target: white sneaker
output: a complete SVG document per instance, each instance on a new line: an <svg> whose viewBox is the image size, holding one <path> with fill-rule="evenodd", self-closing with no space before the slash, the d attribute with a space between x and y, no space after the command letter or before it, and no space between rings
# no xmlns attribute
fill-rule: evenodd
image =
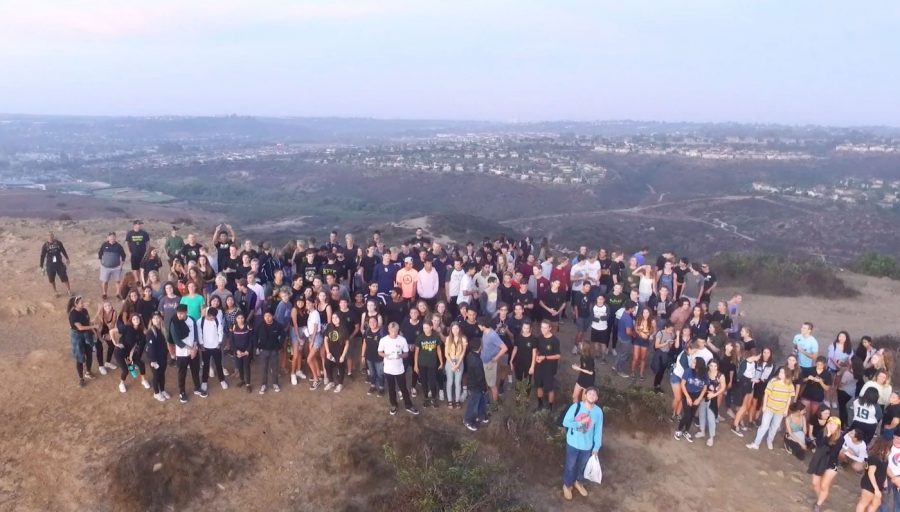
<svg viewBox="0 0 900 512"><path fill-rule="evenodd" d="M125 393L127 390L126 386L124 382L120 382L118 386L120 393Z"/></svg>
<svg viewBox="0 0 900 512"><path fill-rule="evenodd" d="M343 388L342 384L338 384L334 389L334 393L339 393L341 392Z"/></svg>
<svg viewBox="0 0 900 512"><path fill-rule="evenodd" d="M261 385L263 386L260 386L258 393L261 395L265 394L266 390L266 385Z"/></svg>
<svg viewBox="0 0 900 512"><path fill-rule="evenodd" d="M328 391L334 388L334 384L330 382L327 382L324 388L325 391Z"/></svg>
<svg viewBox="0 0 900 512"><path fill-rule="evenodd" d="M158 401L163 402L166 400L164 396L160 393L157 393L152 396Z"/></svg>
<svg viewBox="0 0 900 512"><path fill-rule="evenodd" d="M769 450L773 450L774 448L773 443L767 441L767 447Z"/></svg>
<svg viewBox="0 0 900 512"><path fill-rule="evenodd" d="M612 354L613 356L617 356L617 351L614 347L612 350Z"/></svg>
<svg viewBox="0 0 900 512"><path fill-rule="evenodd" d="M228 389L228 385L226 381L221 381L220 383L221 387L223 390L227 390Z"/></svg>
<svg viewBox="0 0 900 512"><path fill-rule="evenodd" d="M201 391L206 391L208 390L208 386L207 383L201 383Z"/></svg>
<svg viewBox="0 0 900 512"><path fill-rule="evenodd" d="M746 445L747 448L753 450L758 450L759 448L759 446L753 443L750 443Z"/></svg>
<svg viewBox="0 0 900 512"><path fill-rule="evenodd" d="M275 393L280 392L280 386L276 384L273 384L273 389Z"/></svg>
<svg viewBox="0 0 900 512"><path fill-rule="evenodd" d="M416 388L412 388L410 391L410 394L412 398L413 398L417 397L417 393Z"/></svg>
<svg viewBox="0 0 900 512"><path fill-rule="evenodd" d="M291 384L294 386L296 386L298 382L296 374L291 374Z"/></svg>
<svg viewBox="0 0 900 512"><path fill-rule="evenodd" d="M150 382L142 378L142 386L146 389L150 389L151 387Z"/></svg>
<svg viewBox="0 0 900 512"><path fill-rule="evenodd" d="M696 439L700 439L705 437L705 433L701 431L694 435L695 440Z"/></svg>
<svg viewBox="0 0 900 512"><path fill-rule="evenodd" d="M307 377L305 373L304 373L300 370L298 370L295 375L298 378L301 380L307 380L308 377Z"/></svg>
<svg viewBox="0 0 900 512"><path fill-rule="evenodd" d="M168 392L164 391L160 394L162 394L165 400L167 400L171 399L171 395Z"/></svg>
<svg viewBox="0 0 900 512"><path fill-rule="evenodd" d="M118 369L117 365L111 362L107 362L104 366L108 369L110 370L114 370Z"/></svg>
<svg viewBox="0 0 900 512"><path fill-rule="evenodd" d="M442 388L440 391L439 389L439 400L441 401L445 401L445 392Z"/></svg>
<svg viewBox="0 0 900 512"><path fill-rule="evenodd" d="M209 369L208 374L209 377L213 377L214 375L214 371L212 367L212 365Z"/></svg>
<svg viewBox="0 0 900 512"><path fill-rule="evenodd" d="M100 366L98 369L100 374L103 375L107 375L107 370L105 366Z"/></svg>
<svg viewBox="0 0 900 512"><path fill-rule="evenodd" d="M712 447L714 443L714 438L710 437L707 441L706 444L708 447Z"/></svg>
<svg viewBox="0 0 900 512"><path fill-rule="evenodd" d="M223 376L227 376L226 377L230 375L230 373L227 369L223 367Z"/></svg>
<svg viewBox="0 0 900 512"><path fill-rule="evenodd" d="M571 352L572 355L577 355L578 353L578 348L576 344L572 349Z"/></svg>

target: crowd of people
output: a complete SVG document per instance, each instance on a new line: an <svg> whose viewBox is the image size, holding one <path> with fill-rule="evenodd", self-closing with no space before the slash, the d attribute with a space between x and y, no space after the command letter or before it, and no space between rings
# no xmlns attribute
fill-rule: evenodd
<svg viewBox="0 0 900 512"><path fill-rule="evenodd" d="M891 389L892 356L863 336L855 348L848 332L839 333L823 357L811 323L804 323L787 358L776 362L777 346L757 341L743 319L741 294L714 301L718 280L709 265L665 252L652 261L647 247L634 253L582 247L572 255L556 254L545 240L495 238L451 247L429 240L421 230L402 244L387 247L376 230L363 246L332 231L326 241L295 240L279 248L246 240L240 244L231 225L218 225L207 242L194 234L181 237L177 225L157 248L139 219L125 235L126 251L112 231L98 251L101 304L94 314L88 313L83 296L71 295L66 268L68 253L51 232L41 251L41 264L56 294L57 278L69 289L69 324L79 386L93 378L94 358L100 375L118 371L117 390L127 393L130 375L162 402L171 398L166 387L167 366L176 365L178 401L188 403L187 374L191 376L193 394L205 399L210 395L209 378L259 395L308 382L309 389L340 393L355 375L365 380L366 394L388 398L388 413L420 413L413 400L421 394L421 407L463 408L463 426L473 432L490 423L490 405L515 384L523 381L537 412L552 411L556 405L561 358L560 322L574 322L571 405L561 411L560 425L568 430L563 495L572 500L572 490L587 496L583 475L586 463L601 448L603 419L595 378L602 364L632 385L663 393L663 379L669 374L674 439L691 443L703 437L712 448L724 422L737 437L748 436L750 450L779 445L802 461L807 457L818 510L824 503L839 468L862 473L859 511L877 510L888 493L900 511L900 396Z"/></svg>

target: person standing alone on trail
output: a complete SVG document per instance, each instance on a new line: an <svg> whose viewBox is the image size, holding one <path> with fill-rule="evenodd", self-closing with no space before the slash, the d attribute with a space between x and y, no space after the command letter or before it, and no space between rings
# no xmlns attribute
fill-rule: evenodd
<svg viewBox="0 0 900 512"><path fill-rule="evenodd" d="M40 268L47 276L56 297L59 297L56 285L56 277L58 276L60 280L65 286L69 295L72 295L71 289L67 273L67 266L70 262L69 257L61 241L57 240L53 232L48 232L48 240L42 245L40 260Z"/></svg>
<svg viewBox="0 0 900 512"><path fill-rule="evenodd" d="M143 228L143 221L139 220L134 220L132 230L127 233L125 240L129 248L131 263L131 269L134 275L136 281L141 282L141 264L147 251L148 245L150 240L150 236Z"/></svg>
<svg viewBox="0 0 900 512"><path fill-rule="evenodd" d="M563 480L563 495L566 500L572 500L572 486L581 496L588 497L588 492L584 485L586 481L584 477L585 468L591 456L597 456L602 445L603 415L602 409L597 403L599 396L598 390L594 387L589 387L584 391L582 401L571 404L568 409L563 419L562 426L567 429L566 438L566 447Z"/></svg>

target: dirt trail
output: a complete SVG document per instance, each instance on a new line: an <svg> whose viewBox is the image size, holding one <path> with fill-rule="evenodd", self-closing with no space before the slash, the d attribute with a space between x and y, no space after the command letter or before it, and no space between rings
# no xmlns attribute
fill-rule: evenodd
<svg viewBox="0 0 900 512"><path fill-rule="evenodd" d="M99 376L82 389L76 386L63 309L65 299L54 299L36 269L42 234L52 227L66 244L73 262L69 270L76 290L88 296L90 312L97 307L95 251L107 229L128 227L122 222L92 221L73 223L0 218L0 265L5 279L0 304L0 374L5 376L0 406L0 510L33 511L118 510L371 510L381 497L393 489L379 446L387 440L408 448L423 439L442 443L474 437L461 426L461 411L427 409L417 418L402 413L390 418L386 402L366 395L359 376L339 395L285 385L281 393L261 396L232 388L224 392L214 382L208 399L191 396L190 404L158 403L132 379L127 394L117 392L115 376ZM525 482L526 496L538 510L704 511L727 510L754 512L808 510L809 486L804 466L781 451L751 452L721 424L722 435L713 448L663 437L647 439L607 428L604 453L608 470L604 482L589 499L561 505L557 477ZM818 323L822 341L842 326L859 333L889 331L897 283L855 277L868 283L864 297L848 301L744 296L748 321L765 321L789 336L807 316ZM826 510L849 511L857 496L858 476L841 473ZM133 504L140 485L155 483L161 490L162 501ZM561 474L561 459L535 461L551 467L551 475ZM177 373L170 367L167 389L174 394ZM163 222L146 226L157 237L166 231ZM564 346L569 347L572 333L567 326L563 332ZM473 436L488 443L490 432L479 432ZM563 394L568 396L572 375L562 370L568 382ZM602 366L599 375L609 375L609 367ZM571 363L567 354L562 369Z"/></svg>

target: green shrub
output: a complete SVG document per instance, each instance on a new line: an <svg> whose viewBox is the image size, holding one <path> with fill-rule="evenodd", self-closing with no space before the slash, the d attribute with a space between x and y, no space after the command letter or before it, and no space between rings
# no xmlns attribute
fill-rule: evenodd
<svg viewBox="0 0 900 512"><path fill-rule="evenodd" d="M852 266L853 270L862 274L878 277L888 277L892 279L900 279L900 264L894 257L887 255L874 252L869 252L858 258Z"/></svg>
<svg viewBox="0 0 900 512"><path fill-rule="evenodd" d="M859 296L859 291L850 287L837 276L833 268L820 261L809 258L793 258L782 255L767 253L724 253L714 257L711 262L712 267L720 280L748 287L750 292L791 297L805 295L834 299Z"/></svg>
<svg viewBox="0 0 900 512"><path fill-rule="evenodd" d="M395 471L400 487L392 497L389 510L419 510L457 512L503 511L522 512L532 510L528 505L517 503L515 498L518 485L511 471L501 465L482 462L477 458L478 444L474 441L465 441L447 457L435 457L429 448L423 448L421 456L400 456L391 445L384 445L385 460Z"/></svg>
<svg viewBox="0 0 900 512"><path fill-rule="evenodd" d="M606 376L597 382L596 386L599 392L599 402L602 406L604 414L604 428L611 428L619 432L640 432L653 435L668 432L671 426L669 421L670 401L665 395L655 393L650 389L645 387L616 385L610 376Z"/></svg>

